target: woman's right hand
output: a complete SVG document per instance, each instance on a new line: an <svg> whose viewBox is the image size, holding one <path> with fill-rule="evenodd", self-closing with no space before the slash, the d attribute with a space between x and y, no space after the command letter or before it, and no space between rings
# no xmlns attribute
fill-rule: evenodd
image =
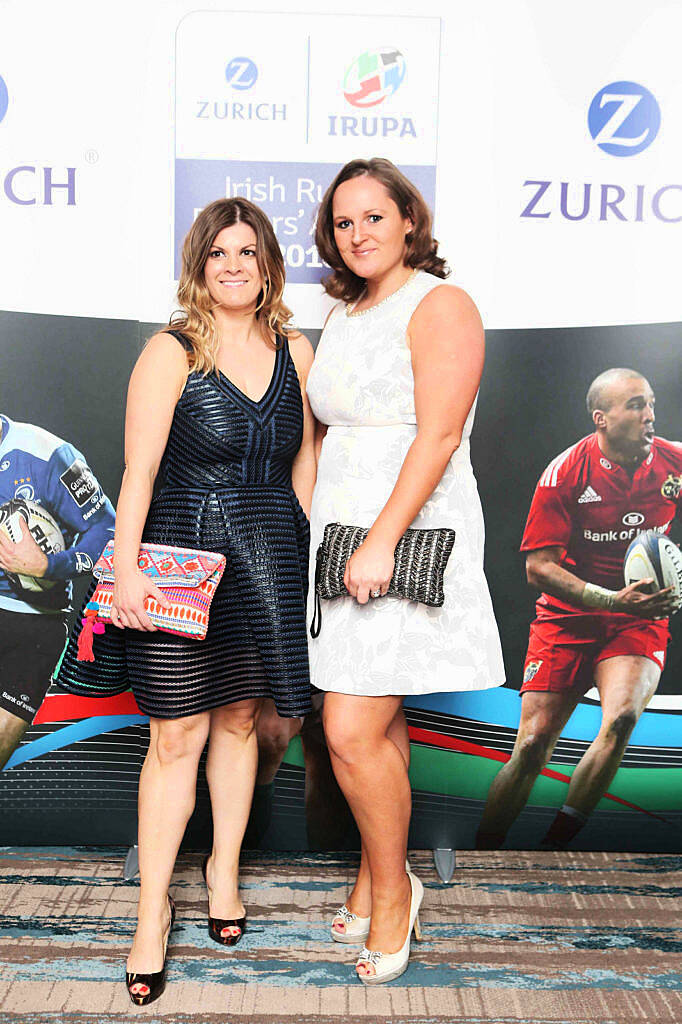
<svg viewBox="0 0 682 1024"><path fill-rule="evenodd" d="M153 597L163 608L170 608L171 604L160 589L142 572L136 568L128 573L116 573L112 600L111 615L111 623L119 628L130 628L156 632L156 628L149 617L144 606L146 597Z"/></svg>

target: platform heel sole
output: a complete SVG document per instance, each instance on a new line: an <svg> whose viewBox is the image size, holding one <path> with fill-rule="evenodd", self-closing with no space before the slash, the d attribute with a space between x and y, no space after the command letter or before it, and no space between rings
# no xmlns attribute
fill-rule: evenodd
<svg viewBox="0 0 682 1024"><path fill-rule="evenodd" d="M331 929L331 936L333 941L344 944L363 944L367 938L369 933L369 929L365 932L360 933L356 935L336 932L334 929Z"/></svg>

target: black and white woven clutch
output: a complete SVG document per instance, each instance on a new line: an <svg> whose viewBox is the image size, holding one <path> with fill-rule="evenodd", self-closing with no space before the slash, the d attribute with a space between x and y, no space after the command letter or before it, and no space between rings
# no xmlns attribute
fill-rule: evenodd
<svg viewBox="0 0 682 1024"><path fill-rule="evenodd" d="M455 539L455 531L447 528L429 529L408 528L395 548L395 567L387 593L439 608L444 602L443 576ZM321 599L330 599L349 594L343 582L347 561L365 539L370 529L329 522L325 527L322 541L317 550L315 580L315 612L310 632L313 638L318 637L321 627Z"/></svg>

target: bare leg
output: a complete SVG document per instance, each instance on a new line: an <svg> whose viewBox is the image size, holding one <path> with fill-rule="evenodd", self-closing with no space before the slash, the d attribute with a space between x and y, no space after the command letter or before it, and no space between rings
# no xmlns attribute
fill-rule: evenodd
<svg viewBox="0 0 682 1024"><path fill-rule="evenodd" d="M274 781L288 747L291 739L301 730L302 718L283 718L278 715L274 701L270 698L262 700L256 728L258 751L258 766L253 797L244 843L246 848L258 847L270 824L274 791Z"/></svg>
<svg viewBox="0 0 682 1024"><path fill-rule="evenodd" d="M256 727L258 747L258 768L256 780L256 786L266 785L272 783L280 766L292 738L300 732L302 724L302 718L283 718L278 715L274 701L270 699L263 700Z"/></svg>
<svg viewBox="0 0 682 1024"><path fill-rule="evenodd" d="M330 757L321 720L306 721L301 735L305 766L305 794L306 826L309 848L313 850L346 849L357 832L350 809L333 773Z"/></svg>
<svg viewBox="0 0 682 1024"><path fill-rule="evenodd" d="M207 867L207 884L210 891L210 915L218 918L231 919L244 917L245 910L239 894L238 874L240 849L250 810L258 761L258 747L256 733L256 720L259 704L258 700L246 700L214 709L211 713L209 753L206 764L206 775L210 791L214 830L213 847ZM239 935L238 927L223 930L223 935Z"/></svg>
<svg viewBox="0 0 682 1024"><path fill-rule="evenodd" d="M527 691L522 696L521 718L511 758L500 770L491 784L477 836L477 848L501 844L508 830L526 803L537 777L549 760L563 727L572 713L580 697L577 691L562 693Z"/></svg>
<svg viewBox="0 0 682 1024"><path fill-rule="evenodd" d="M392 740L402 755L408 770L410 763L410 743L407 723L402 703L396 713L387 731L388 738Z"/></svg>
<svg viewBox="0 0 682 1024"><path fill-rule="evenodd" d="M178 850L187 824L195 804L198 763L208 735L209 712L177 719L150 719L150 746L140 775L138 841L139 846L140 890L137 928L128 960L127 971L148 974L162 969L163 962L163 941L169 923L168 890ZM148 988L139 984L132 987L134 994L147 994Z"/></svg>
<svg viewBox="0 0 682 1024"><path fill-rule="evenodd" d="M352 912L362 917L370 916L372 909L371 884L371 878L365 843L361 842L361 858L357 878L346 905ZM402 704L396 712L388 728L386 735L395 744L402 756L406 766L409 770L410 758L410 744L407 724ZM334 927L343 932L343 925L336 921Z"/></svg>
<svg viewBox="0 0 682 1024"><path fill-rule="evenodd" d="M23 736L29 727L29 723L5 709L0 707L0 770L3 768L19 744Z"/></svg>
<svg viewBox="0 0 682 1024"><path fill-rule="evenodd" d="M619 767L633 729L657 688L661 673L657 665L645 657L622 655L600 661L596 666L595 681L600 694L602 709L602 720L599 733L574 770L565 803L587 817L592 812L607 790Z"/></svg>
<svg viewBox="0 0 682 1024"><path fill-rule="evenodd" d="M371 878L371 925L367 946L388 953L399 951L404 943L409 922L410 884L405 872L407 836L411 810L411 794L405 758L388 734L388 730L402 702L399 696L367 697L327 693L324 706L324 724L334 772L350 806L361 834ZM359 970L374 973L373 965L367 965Z"/></svg>

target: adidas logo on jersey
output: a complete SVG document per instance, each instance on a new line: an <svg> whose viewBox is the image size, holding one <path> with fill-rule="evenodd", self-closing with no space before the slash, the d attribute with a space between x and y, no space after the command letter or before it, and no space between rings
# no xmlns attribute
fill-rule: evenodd
<svg viewBox="0 0 682 1024"><path fill-rule="evenodd" d="M578 499L578 503L601 502L602 498L589 484L582 494Z"/></svg>

